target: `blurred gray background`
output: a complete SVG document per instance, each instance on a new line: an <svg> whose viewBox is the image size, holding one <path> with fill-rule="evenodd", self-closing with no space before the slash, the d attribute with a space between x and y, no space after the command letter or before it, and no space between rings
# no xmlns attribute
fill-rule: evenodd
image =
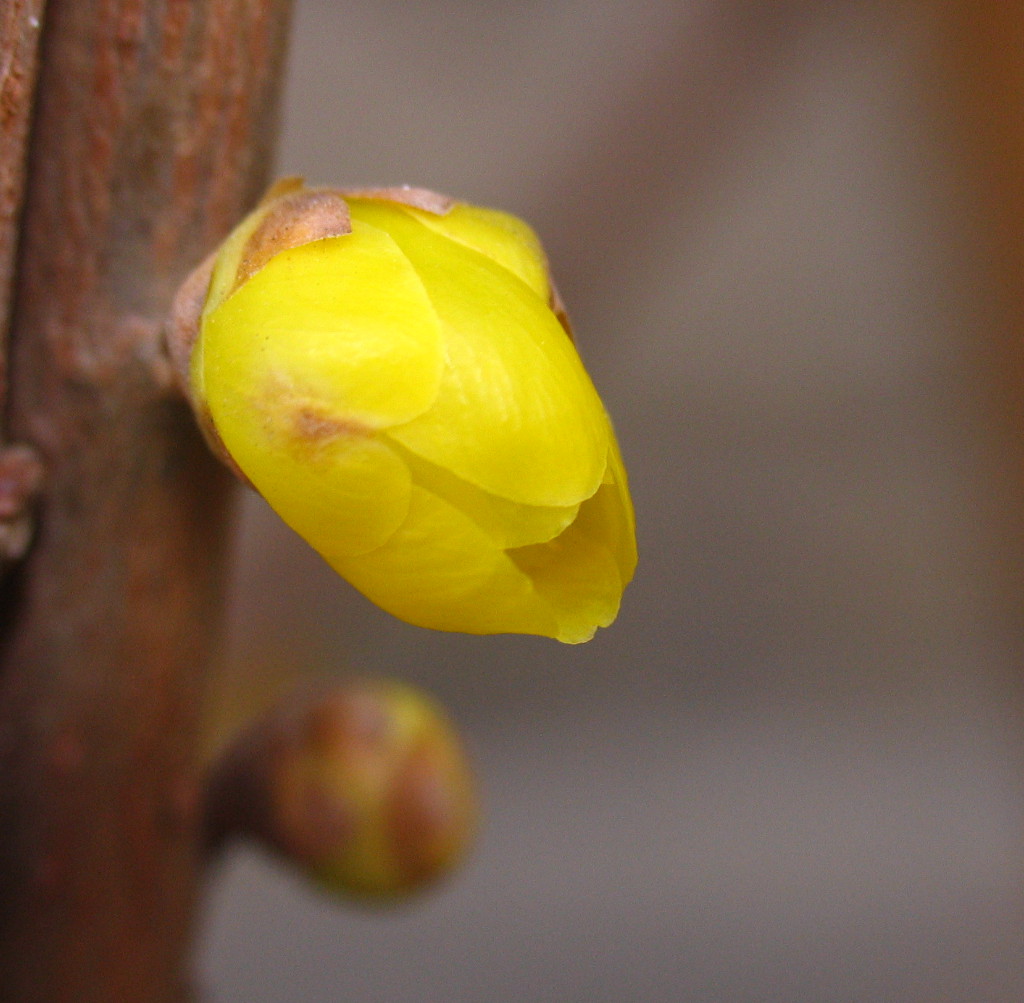
<svg viewBox="0 0 1024 1003"><path fill-rule="evenodd" d="M1024 1000L1024 769L1019 636L1003 572L999 440L972 360L979 296L945 118L935 96L933 27L911 5L622 0L352 2L298 0L279 168L319 183L415 182L522 214L545 238L589 368L616 421L637 504L642 564L615 626L578 648L539 639L432 634L395 621L358 596L251 496L244 501L224 703L257 702L296 672L393 674L426 685L451 709L472 748L486 803L486 824L472 861L444 886L392 913L339 906L257 851L239 849L226 860L207 901L196 975L212 1003L471 1001L1000 1001Z"/></svg>

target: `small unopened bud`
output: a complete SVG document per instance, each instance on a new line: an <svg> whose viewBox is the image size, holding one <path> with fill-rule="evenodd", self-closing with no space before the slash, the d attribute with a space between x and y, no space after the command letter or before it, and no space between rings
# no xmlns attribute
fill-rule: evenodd
<svg viewBox="0 0 1024 1003"><path fill-rule="evenodd" d="M211 797L217 840L238 831L258 838L326 889L374 901L404 896L444 876L462 859L475 834L477 814L474 786L462 746L446 716L432 700L408 685L387 681L352 682L324 694L297 699L257 724L234 747L214 775Z"/></svg>

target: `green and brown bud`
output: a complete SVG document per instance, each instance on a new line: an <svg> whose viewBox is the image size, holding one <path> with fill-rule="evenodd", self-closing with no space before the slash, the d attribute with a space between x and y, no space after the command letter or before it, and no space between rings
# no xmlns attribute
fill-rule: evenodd
<svg viewBox="0 0 1024 1003"><path fill-rule="evenodd" d="M211 820L216 843L233 833L254 836L328 891L379 901L403 897L441 878L463 859L478 826L475 789L463 748L448 718L433 701L411 686L389 681L350 682L327 693L297 698L255 725L238 740L214 772L211 789Z"/></svg>

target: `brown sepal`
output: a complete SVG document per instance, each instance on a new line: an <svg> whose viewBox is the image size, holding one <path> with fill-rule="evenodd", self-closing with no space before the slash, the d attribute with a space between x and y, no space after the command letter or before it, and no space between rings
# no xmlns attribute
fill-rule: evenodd
<svg viewBox="0 0 1024 1003"><path fill-rule="evenodd" d="M428 189L405 185L374 188L346 189L338 191L343 197L395 202L425 211L435 215L446 215L459 201L451 197Z"/></svg>
<svg viewBox="0 0 1024 1003"><path fill-rule="evenodd" d="M279 253L321 239L347 235L352 229L348 208L341 194L327 189L293 190L290 186L274 200L268 197L283 184L279 182L263 202L269 207L260 222L245 244L232 289L234 291Z"/></svg>

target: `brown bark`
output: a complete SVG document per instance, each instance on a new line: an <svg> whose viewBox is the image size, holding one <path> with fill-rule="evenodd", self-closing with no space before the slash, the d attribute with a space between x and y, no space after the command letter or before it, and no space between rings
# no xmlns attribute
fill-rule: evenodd
<svg viewBox="0 0 1024 1003"><path fill-rule="evenodd" d="M7 584L0 696L0 997L12 1000L172 1000L184 996L186 952L200 869L196 730L219 597L229 499L228 474L209 456L184 405L168 394L162 377L161 325L176 286L261 193L271 141L289 0L48 0L12 330L11 433L37 447L46 469L35 544L24 566Z"/></svg>
<svg viewBox="0 0 1024 1003"><path fill-rule="evenodd" d="M4 407L7 389L7 347L13 284L14 259L24 190L28 129L34 96L38 61L37 56L45 0L9 0L0 10L0 415ZM12 448L5 444L3 427L0 421L0 578L10 561L23 556L31 535L32 525L31 506L41 481L41 469L35 451L23 446Z"/></svg>
<svg viewBox="0 0 1024 1003"><path fill-rule="evenodd" d="M15 249L23 193L28 126L35 86L38 44L45 0L10 0L0 11L0 409L6 392L6 346Z"/></svg>

